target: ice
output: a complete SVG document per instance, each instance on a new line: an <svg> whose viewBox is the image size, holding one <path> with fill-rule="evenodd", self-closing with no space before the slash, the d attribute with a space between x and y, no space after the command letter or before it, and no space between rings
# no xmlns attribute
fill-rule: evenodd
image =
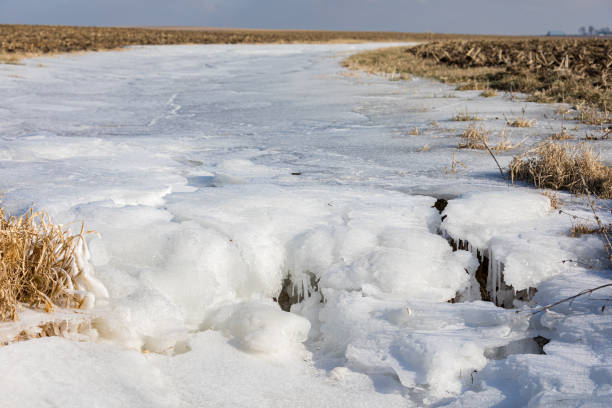
<svg viewBox="0 0 612 408"><path fill-rule="evenodd" d="M501 95L486 99L427 80L395 81L346 71L337 64L343 56L382 44L286 45L137 46L126 50L44 58L20 66L0 65L0 189L3 207L17 214L34 205L76 232L83 220L92 232L79 245L80 283L95 299L92 309L44 315L25 310L22 321L4 326L3 341L10 344L21 331L36 333L49 318L91 324L68 335L11 344L0 349L0 362L11 371L0 384L7 405L38 406L348 406L551 406L556 399L573 404L611 405L609 291L536 314L532 310L609 281L606 254L598 236L569 237L573 219L550 208L549 198L524 185L509 186L485 151L456 150L456 137L466 125L449 119L464 109L483 117L486 128L498 133L505 125L502 115L519 116L523 107L538 126L507 131L513 141L542 139L548 129L563 126L553 115L555 108ZM476 273L488 256L488 291L511 310L483 301ZM592 217L585 203L562 194L565 212L584 218ZM515 301L516 292L530 287L538 290L532 300ZM448 171L453 153L466 167L455 173ZM433 206L439 197L449 201L442 215ZM497 153L501 165L507 164L515 151ZM533 337L550 339L542 355ZM281 295L289 297L288 312L275 302ZM450 240L466 250L453 250Z"/></svg>
<svg viewBox="0 0 612 408"><path fill-rule="evenodd" d="M266 302L245 302L235 305L222 306L210 313L208 317L201 326L201 330L218 330L231 336L242 347L250 351L269 353L281 353L290 350L295 344L306 341L310 327L310 321L298 315L282 311L278 305L270 300Z"/></svg>
<svg viewBox="0 0 612 408"><path fill-rule="evenodd" d="M443 214L447 216L443 223L442 227L452 238L466 240L474 247L480 249L488 249L492 238L500 235L521 233L525 232L525 224L531 221L539 221L551 213L550 202L548 198L541 194L529 192L505 191L496 192L476 193L466 194L457 199L450 201Z"/></svg>
<svg viewBox="0 0 612 408"><path fill-rule="evenodd" d="M475 255L486 255L489 260L488 268L487 289L493 299L497 300L498 304L511 304L515 291L538 287L540 283L556 275L567 272L571 269L572 262L578 260L588 260L597 264L597 259L601 259L601 243L597 237L585 236L578 239L568 237L573 220L570 216L558 212L551 208L549 198L537 192L523 192L513 191L479 192L467 193L450 201L443 213L445 218L441 225L442 232L457 242L467 242ZM503 284L512 286L512 290L504 289ZM578 219L589 219L580 214Z"/></svg>

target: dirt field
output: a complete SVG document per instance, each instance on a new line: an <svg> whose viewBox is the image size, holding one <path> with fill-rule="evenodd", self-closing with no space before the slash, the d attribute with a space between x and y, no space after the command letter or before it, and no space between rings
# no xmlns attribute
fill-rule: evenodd
<svg viewBox="0 0 612 408"><path fill-rule="evenodd" d="M424 76L458 84L459 89L495 89L528 93L531 100L541 102L565 102L596 107L605 112L612 106L612 84L610 80L612 72L612 41L605 39L567 39L532 38L528 39L495 39L435 41L408 48L380 50L354 56L345 61L345 65L354 68L406 77L412 75Z"/></svg>
<svg viewBox="0 0 612 408"><path fill-rule="evenodd" d="M116 48L131 45L195 44L228 43L297 43L391 41L427 41L451 38L471 38L474 36L439 34L382 32L317 31L295 30L291 31L267 30L226 29L185 27L141 28L93 27L53 26L10 25L0 25L0 53L6 56L22 54L59 53L82 51L91 51Z"/></svg>

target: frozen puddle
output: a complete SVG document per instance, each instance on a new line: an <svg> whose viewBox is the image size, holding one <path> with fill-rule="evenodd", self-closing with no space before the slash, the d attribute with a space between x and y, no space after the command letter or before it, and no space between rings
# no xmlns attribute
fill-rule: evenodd
<svg viewBox="0 0 612 408"><path fill-rule="evenodd" d="M464 108L485 117L488 128L502 128L501 115L527 110L540 127L513 131L512 139L545 138L546 129L561 125L551 117L555 107L515 102L503 96L486 99L426 81L393 82L344 72L337 63L346 54L381 45L311 45L138 47L125 51L40 59L21 66L0 66L0 190L3 206L16 214L32 205L47 209L58 222L81 224L98 232L88 237L92 266L110 293L110 301L91 310L88 324L62 310L47 337L31 332L34 339L0 348L0 363L11 369L0 384L7 406L141 406L145 407L276 406L551 406L562 400L574 405L607 406L612 402L612 318L601 302L583 299L534 316L529 313L536 304L547 304L606 281L605 254L597 237L568 238L571 219L551 209L548 198L527 188L508 187L484 152L458 151L456 157L468 167L456 174L447 173L462 125L448 120ZM580 203L572 203L567 210L588 217ZM4 334L24 330L22 323L0 330ZM23 319L38 324L41 316L25 314ZM74 327L69 336L52 329ZM439 205L438 196L449 199L444 209ZM504 164L512 152L498 158ZM420 135L408 135L417 126Z"/></svg>

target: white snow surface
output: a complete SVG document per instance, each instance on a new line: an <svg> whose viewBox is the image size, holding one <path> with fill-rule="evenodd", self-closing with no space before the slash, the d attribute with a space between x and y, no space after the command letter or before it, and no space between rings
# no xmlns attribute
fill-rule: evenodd
<svg viewBox="0 0 612 408"><path fill-rule="evenodd" d="M81 220L98 233L88 235L89 273L96 276L95 292L109 299L89 311L95 335L35 339L0 347L0 361L5 368L0 387L6 406L252 407L561 406L612 406L612 322L605 290L532 316L534 309L611 281L602 244L597 236L568 237L574 216L592 217L585 203L562 193L565 214L552 209L548 198L526 186L508 186L485 151L456 150L457 136L467 125L449 119L464 108L483 117L486 127L499 132L504 126L503 114L518 116L524 106L536 127L510 130L511 139L535 143L563 125L553 115L556 106L538 105L504 95L487 99L426 80L397 81L346 72L338 63L344 56L382 44L335 45L232 45L133 47L127 50L27 60L24 65L0 65L0 189L3 207L18 215L31 206L47 210L56 221L79 228ZM482 301L476 271L485 254L489 259L489 289L495 292L501 279L515 291L535 287L539 290L531 302L514 301L515 310ZM300 299L287 313L276 301L287 278L291 279L290 293ZM4 327L3 334L30 321L38 325L41 316L25 311L23 324ZM442 215L433 206L438 197L450 200ZM450 173L452 152L466 167ZM540 355L534 336L551 339ZM465 243L467 250L453 251L450 241ZM503 166L509 162L513 151L498 155ZM601 144L604 161L611 153Z"/></svg>

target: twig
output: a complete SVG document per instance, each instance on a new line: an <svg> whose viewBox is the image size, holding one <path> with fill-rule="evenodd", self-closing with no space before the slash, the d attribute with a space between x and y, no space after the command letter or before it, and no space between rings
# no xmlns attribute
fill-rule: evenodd
<svg viewBox="0 0 612 408"><path fill-rule="evenodd" d="M570 301L586 294L592 293L603 288L612 286L612 283L607 283L609 284L602 285L598 287L584 290L575 295L572 296L543 307L540 309L531 313L531 315L534 315L546 310L550 309L553 307L565 302L569 302Z"/></svg>
<svg viewBox="0 0 612 408"><path fill-rule="evenodd" d="M492 157L496 164L499 170L502 177L502 179L507 180L499 163L494 154L484 139L483 137L481 141L486 148Z"/></svg>
<svg viewBox="0 0 612 408"><path fill-rule="evenodd" d="M568 216L575 220L576 219L580 219L586 221L591 221L591 219L573 214L570 213L563 210L559 210L558 212L559 214L563 214Z"/></svg>
<svg viewBox="0 0 612 408"><path fill-rule="evenodd" d="M593 266L583 262L575 260L569 259L565 260L562 260L561 263L564 264L570 262L568 263L573 263L584 266L584 267L589 268L593 268Z"/></svg>
<svg viewBox="0 0 612 408"><path fill-rule="evenodd" d="M591 194L589 190L586 182L583 175L581 173L581 180L584 186L589 204L600 231L600 235L604 238L605 242L605 249L607 253L609 260L612 260L612 253L611 255L612 244L604 226L596 212L595 205L592 199Z"/></svg>

